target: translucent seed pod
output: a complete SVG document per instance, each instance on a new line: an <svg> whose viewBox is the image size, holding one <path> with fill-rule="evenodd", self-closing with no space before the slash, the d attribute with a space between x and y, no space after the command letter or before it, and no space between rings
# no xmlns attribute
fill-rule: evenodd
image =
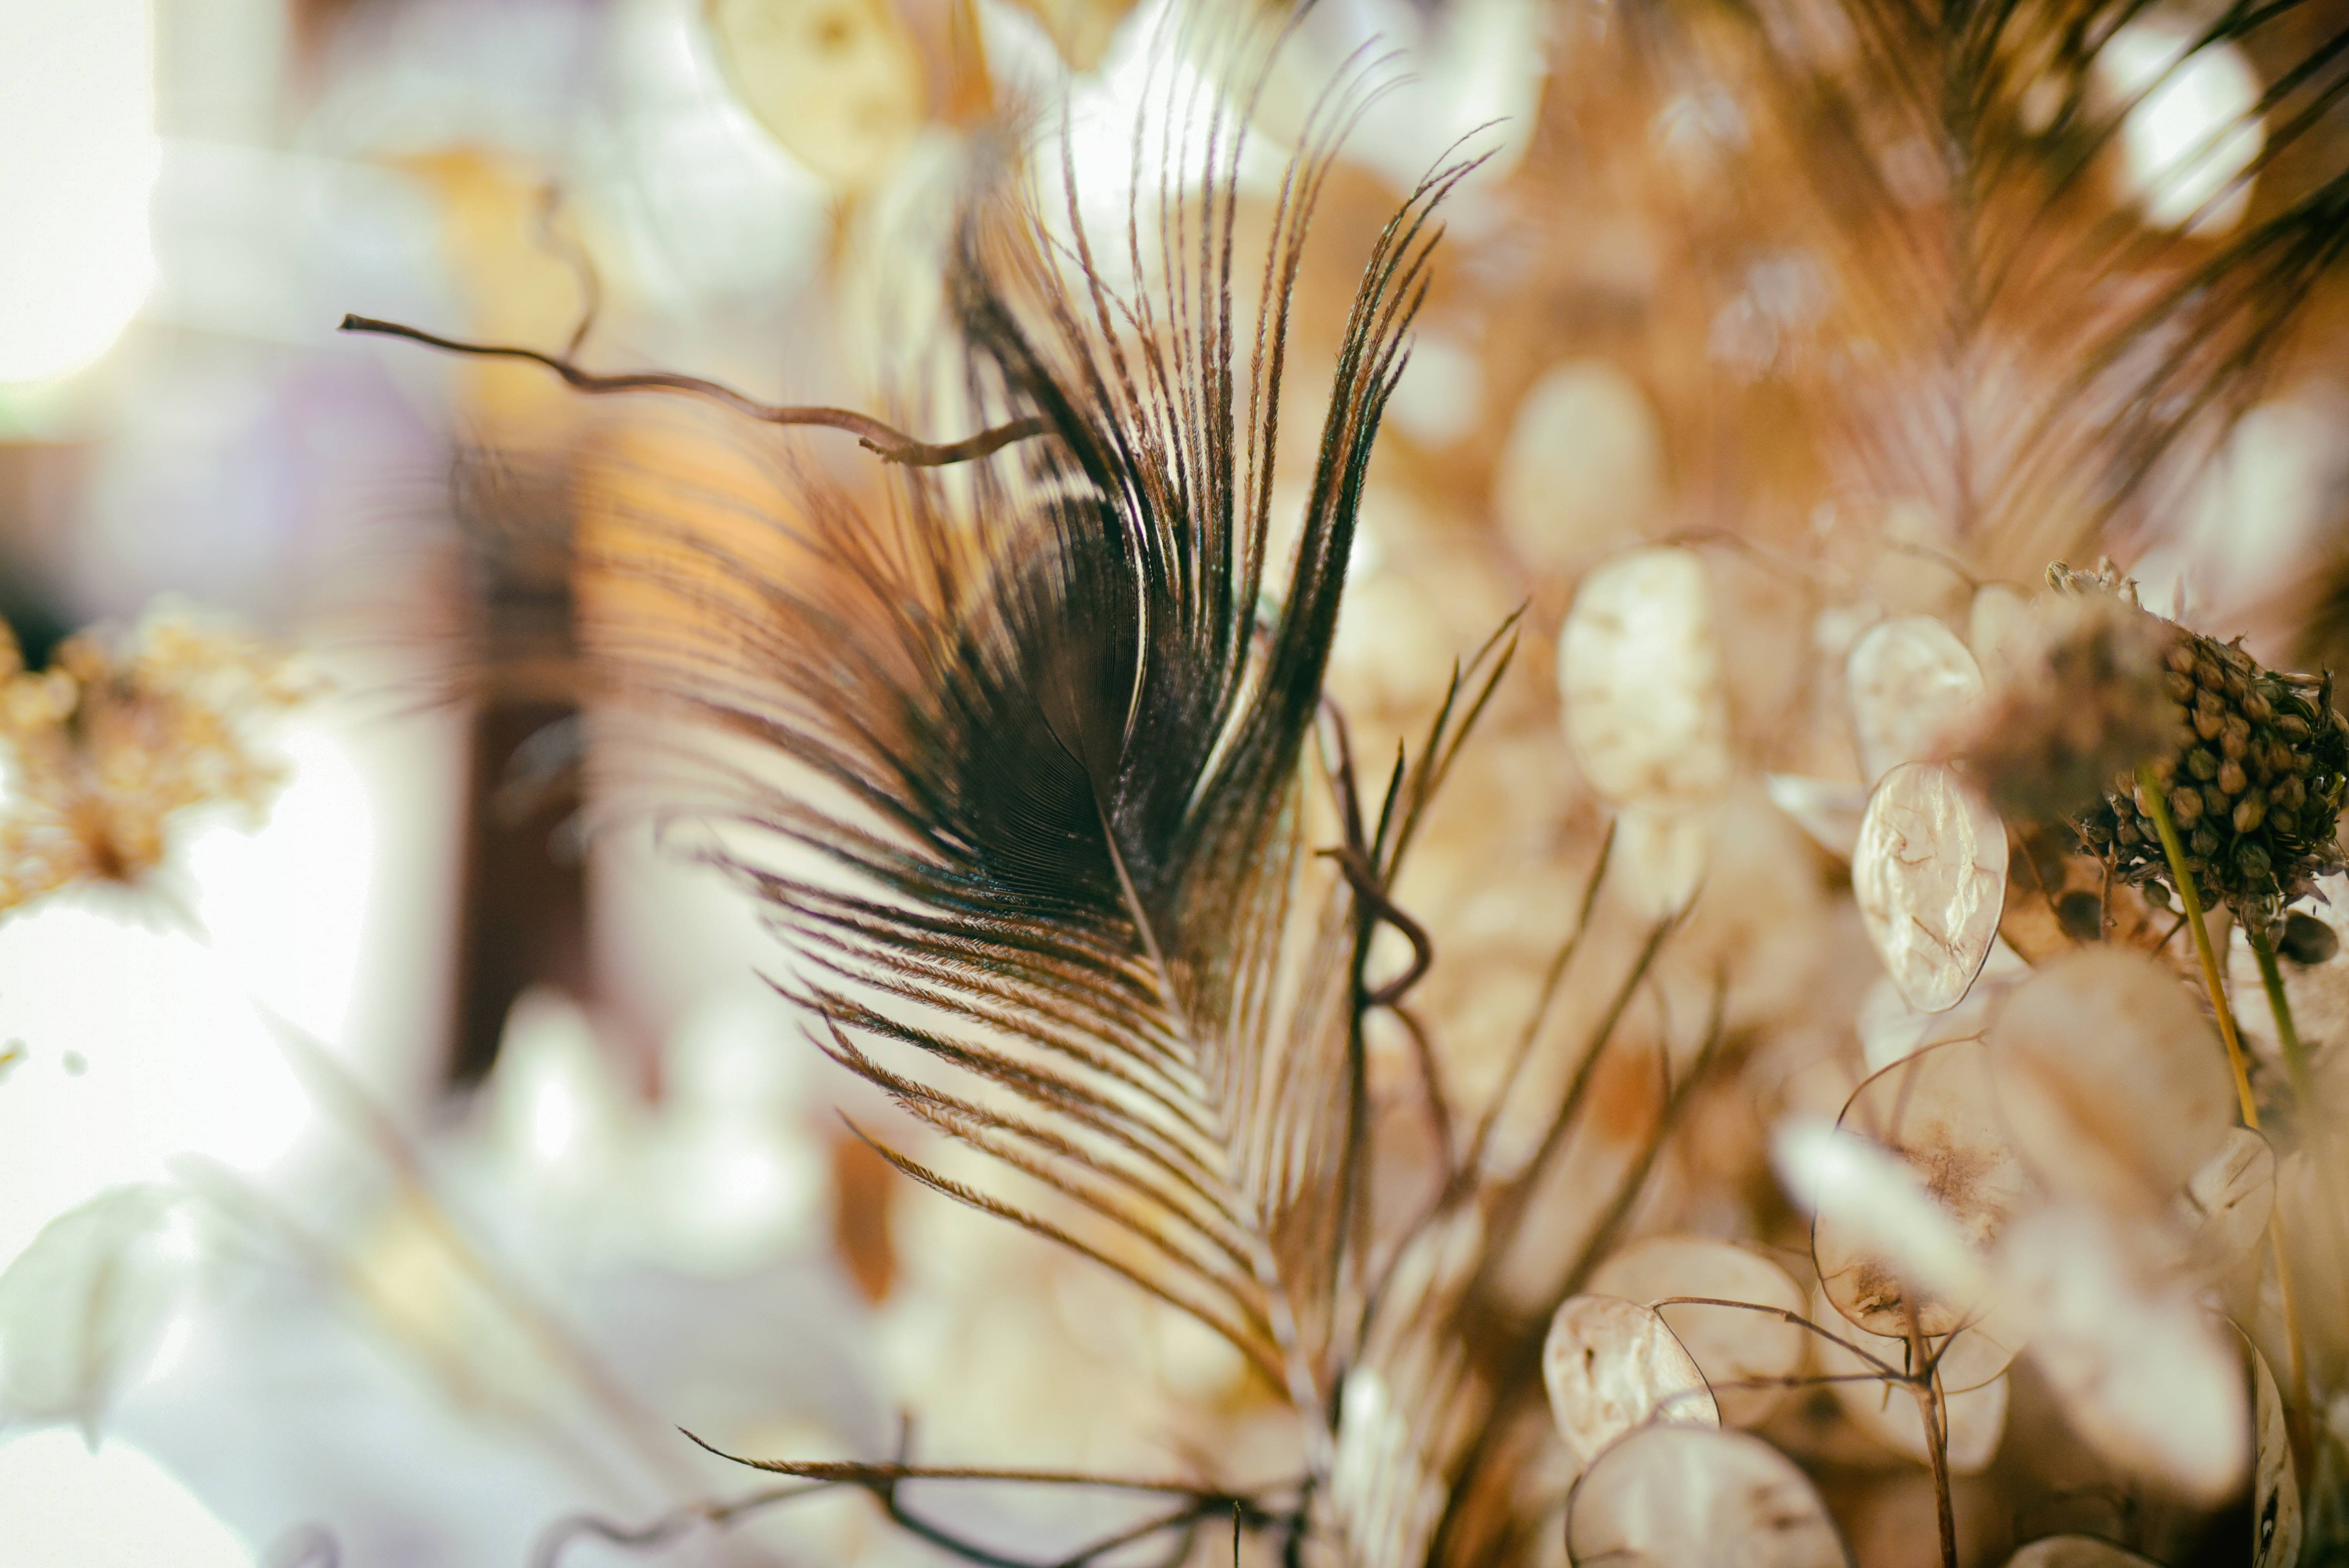
<svg viewBox="0 0 2349 1568"><path fill-rule="evenodd" d="M1656 1420L1718 1427L1720 1413L1698 1366L1657 1312L1635 1302L1608 1295L1578 1295L1563 1303L1553 1318L1543 1351L1543 1374L1554 1418L1568 1449L1583 1466L1633 1429Z"/></svg>
<svg viewBox="0 0 2349 1568"><path fill-rule="evenodd" d="M1733 1243L1706 1237L1672 1235L1644 1239L1609 1256L1590 1275L1591 1291L1650 1305L1689 1353L1712 1389L1723 1425L1757 1427L1779 1408L1804 1364L1811 1337L1805 1330L1762 1308L1801 1314L1806 1306L1802 1290L1784 1269L1765 1256ZM1746 1306L1678 1302L1658 1305L1674 1297L1699 1297Z"/></svg>
<svg viewBox="0 0 2349 1568"><path fill-rule="evenodd" d="M1728 715L1704 566L1695 553L1679 549L1642 549L1615 557L1585 580L1560 637L1558 675L1567 735L1583 771L1599 792L1616 805L1701 806L1719 794L1732 776Z"/></svg>
<svg viewBox="0 0 2349 1568"><path fill-rule="evenodd" d="M1583 358L1553 367L1534 383L1517 407L1494 478L1493 505L1505 534L1522 557L1537 571L1568 574L1637 543L1661 509L1667 483L1661 428L1643 392L1620 369L1602 359Z"/></svg>
<svg viewBox="0 0 2349 1568"><path fill-rule="evenodd" d="M886 0L708 0L707 18L718 58L741 104L799 162L836 189L859 191L878 183L913 140L924 118L926 88L916 46Z"/></svg>
<svg viewBox="0 0 2349 1568"><path fill-rule="evenodd" d="M1869 629L1854 645L1847 662L1847 681L1855 738L1865 776L1872 784L1897 765L1931 756L1941 742L1961 730L1985 691L1982 672L1972 653L1940 620L1911 614L1885 621Z"/></svg>
<svg viewBox="0 0 2349 1568"><path fill-rule="evenodd" d="M1852 1094L1837 1124L1843 1136L1858 1135L1894 1159L1930 1202L1937 1218L1972 1260L1986 1258L2013 1217L2038 1202L2038 1186L2007 1136L1993 1092L1986 1048L1977 1041L1955 1040L1922 1049L1864 1081ZM1912 1309L1921 1334L1947 1335L1976 1318L1989 1304L1989 1294L1977 1279L1964 1296L1939 1292L1884 1245L1879 1224L1856 1212L1868 1200L1862 1195L1821 1206L1813 1230L1813 1254L1823 1286L1839 1313L1870 1333L1897 1339L1906 1336Z"/></svg>
<svg viewBox="0 0 2349 1568"><path fill-rule="evenodd" d="M2178 1202L2182 1218L2192 1232L2189 1265L2202 1277L2214 1277L2239 1264L2263 1238L2275 1203L2276 1163L2272 1149L2260 1132L2240 1127L2230 1129L2217 1153L2189 1180Z"/></svg>
<svg viewBox="0 0 2349 1568"><path fill-rule="evenodd" d="M1787 1119L1773 1135L1773 1163L1794 1201L1814 1215L1814 1254L1824 1276L1832 1276L1831 1300L1853 1322L1905 1334L1909 1304L1914 1300L1925 1332L1939 1335L1965 1322L1992 1292L1988 1273L1958 1225L1901 1156L1861 1136L1806 1117Z"/></svg>
<svg viewBox="0 0 2349 1568"><path fill-rule="evenodd" d="M1627 905L1644 923L1663 921L1682 913L1694 899L1710 861L1711 831L1706 814L1700 810L1632 803L1619 813L1609 866L1609 881L1622 891Z"/></svg>
<svg viewBox="0 0 2349 1568"><path fill-rule="evenodd" d="M2251 1376L2256 1437L2251 1518L2253 1568L2291 1568L2299 1562L2303 1532L2302 1501L2295 1470L2285 1411L2280 1390L2267 1359L2238 1327Z"/></svg>
<svg viewBox="0 0 2349 1568"><path fill-rule="evenodd" d="M2004 906L2008 850L2004 827L1988 805L1948 767L1908 762L1886 774L1871 796L1854 851L1851 882L1863 924L1890 978L1911 1006L1924 1013L1946 1011L1964 998L1990 954Z"/></svg>
<svg viewBox="0 0 2349 1568"><path fill-rule="evenodd" d="M2209 1505L2222 1500L2240 1482L2251 1463L2253 1437L2242 1366L2232 1346L2182 1283L2165 1275L2158 1260L2132 1254L2108 1218L2091 1208L2066 1206L2044 1210L2017 1222L1999 1250L1997 1274L2002 1308L2028 1330L2030 1353L2073 1429L2108 1460Z"/></svg>
<svg viewBox="0 0 2349 1568"><path fill-rule="evenodd" d="M1686 1568L1692 1564L1734 1563L1743 1568L1848 1568L1848 1557L1816 1488L1787 1457L1752 1435L1680 1426L1656 1426L1635 1433L1609 1450L1578 1482L1568 1502L1567 1551L1573 1563L1623 1568Z"/></svg>
<svg viewBox="0 0 2349 1568"><path fill-rule="evenodd" d="M2127 106L2121 128L2122 186L2151 224L2209 236L2240 224L2250 205L2252 171L2266 143L2258 110L2261 95L2258 76L2244 50L2229 40L2203 40L2192 23L2148 14L2121 26L2095 57L2094 85L2098 97L2114 107Z"/></svg>
<svg viewBox="0 0 2349 1568"><path fill-rule="evenodd" d="M2236 1120L2232 1080L2213 1030L2173 973L2144 954L2094 949L2053 961L2014 991L1987 1036L1999 1104L2018 1147L2045 1184L2059 1193L2122 1213L2168 1212L2178 1191L2220 1154Z"/></svg>
<svg viewBox="0 0 2349 1568"><path fill-rule="evenodd" d="M2159 1568L2153 1561L2099 1538L2083 1535L2066 1534L2042 1538L2022 1547L2007 1561L2007 1568Z"/></svg>

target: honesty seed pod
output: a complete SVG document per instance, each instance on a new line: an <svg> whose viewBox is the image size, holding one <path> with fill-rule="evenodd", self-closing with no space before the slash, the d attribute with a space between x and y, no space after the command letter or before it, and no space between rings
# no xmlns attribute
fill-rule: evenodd
<svg viewBox="0 0 2349 1568"><path fill-rule="evenodd" d="M1891 1157L1930 1205L1930 1212L1971 1261L1986 1256L2011 1222L2038 1200L2038 1186L2010 1143L1992 1091L1987 1049L1976 1040L1954 1040L1922 1049L1864 1081L1851 1095L1838 1120L1838 1137L1860 1136L1866 1147ZM1847 1191L1816 1206L1813 1255L1826 1294L1844 1317L1871 1333L1899 1339L1912 1326L1928 1336L1951 1333L1977 1318L1989 1295L1970 1269L1918 1265L1919 1225L1889 1226L1870 1212L1881 1194Z"/></svg>
<svg viewBox="0 0 2349 1568"><path fill-rule="evenodd" d="M920 129L926 88L921 63L911 37L887 0L707 0L707 20L719 58L741 103L790 153L826 182L843 191L863 191L884 178Z"/></svg>
<svg viewBox="0 0 2349 1568"><path fill-rule="evenodd" d="M1586 1294L1568 1298L1554 1315L1543 1352L1543 1377L1560 1435L1583 1466L1628 1432L1653 1419L1718 1427L1721 1416L1702 1371L1661 1316L1648 1306L1613 1296Z"/></svg>
<svg viewBox="0 0 2349 1568"><path fill-rule="evenodd" d="M2023 1546L2007 1560L2006 1568L2160 1568L2153 1561L2099 1538L2085 1535L2067 1534L2041 1538Z"/></svg>
<svg viewBox="0 0 2349 1568"><path fill-rule="evenodd" d="M1577 1483L1568 1504L1568 1552L1577 1564L1609 1564L1612 1568L1687 1568L1700 1564L1739 1564L1745 1568L1847 1568L1848 1559L1816 1490L1791 1461L1766 1443L1747 1434L1660 1425L1634 1434L1609 1449Z"/></svg>
<svg viewBox="0 0 2349 1568"><path fill-rule="evenodd" d="M1893 1333L1905 1332L1912 1302L1923 1334L1943 1334L1966 1322L1992 1288L1983 1263L1959 1225L1900 1155L1872 1140L1811 1118L1790 1118L1773 1136L1773 1160L1782 1182L1797 1203L1814 1215L1813 1256L1837 1310L1862 1327L1874 1323Z"/></svg>
<svg viewBox="0 0 2349 1568"><path fill-rule="evenodd" d="M1778 1408L1806 1355L1810 1336L1776 1312L1802 1313L1804 1294L1782 1268L1759 1253L1725 1241L1696 1236L1670 1235L1647 1238L1610 1256L1590 1275L1592 1291L1648 1304L1672 1331L1711 1387L1723 1425L1756 1427ZM1672 1302L1671 1297L1699 1297L1707 1301Z"/></svg>
<svg viewBox="0 0 2349 1568"><path fill-rule="evenodd" d="M1984 685L1979 665L1964 644L1939 620L1913 614L1879 623L1859 637L1847 658L1847 677L1854 731L1865 777L1873 783L1899 764L1929 757L1946 736L1963 723L1983 694Z"/></svg>
<svg viewBox="0 0 2349 1568"><path fill-rule="evenodd" d="M2158 960L2131 952L2092 949L2054 961L2038 971L2009 997L1987 1037L1999 1109L2018 1147L2048 1186L2120 1213L2167 1214L2178 1192L2223 1149L2234 1122L2235 1100L2222 1050L2189 995Z"/></svg>
<svg viewBox="0 0 2349 1568"><path fill-rule="evenodd" d="M2042 1210L2018 1223L2001 1246L1996 1270L2004 1307L2028 1333L2031 1355L2075 1429L2107 1459L2208 1504L2224 1499L2250 1468L2253 1438L2241 1365L2189 1292L2137 1252L2105 1215L2078 1206Z"/></svg>
<svg viewBox="0 0 2349 1568"><path fill-rule="evenodd" d="M1892 769L1878 783L1863 817L1851 866L1853 892L1868 934L1901 995L1919 1012L1934 1013L1955 1007L1973 984L1997 936L2005 894L2008 845L2003 825L1978 795L1945 766L1907 762Z"/></svg>
<svg viewBox="0 0 2349 1568"><path fill-rule="evenodd" d="M1582 585L1560 636L1558 671L1567 734L1578 762L1598 792L1618 806L1637 801L1675 807L1699 805L1714 798L1730 779L1728 716L1703 562L1690 551L1665 548L1636 550L1616 557L1594 572Z"/></svg>

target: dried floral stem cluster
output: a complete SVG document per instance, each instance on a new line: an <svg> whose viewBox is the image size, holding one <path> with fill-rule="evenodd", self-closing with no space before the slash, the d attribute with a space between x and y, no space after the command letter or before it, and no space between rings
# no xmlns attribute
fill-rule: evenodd
<svg viewBox="0 0 2349 1568"><path fill-rule="evenodd" d="M0 624L0 761L5 764L8 789L0 799L0 914L77 882L139 883L162 862L172 819L191 807L222 802L258 815L285 779L284 765L258 752L246 730L252 717L301 701L310 687L280 654L243 634L163 612L150 617L119 650L86 633L60 645L47 670L27 672L14 635Z"/></svg>

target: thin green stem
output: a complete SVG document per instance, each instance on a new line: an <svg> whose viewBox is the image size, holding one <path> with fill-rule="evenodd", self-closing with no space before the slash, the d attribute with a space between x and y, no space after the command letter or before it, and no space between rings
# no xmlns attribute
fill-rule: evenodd
<svg viewBox="0 0 2349 1568"><path fill-rule="evenodd" d="M2313 1095L2303 1046L2297 1031L2272 944L2265 930L2256 923L2247 923L2246 934L2260 969L2262 984L2277 1030L2287 1071L2297 1101L2304 1111L2313 1105Z"/></svg>
<svg viewBox="0 0 2349 1568"><path fill-rule="evenodd" d="M2257 1132L2261 1124L2249 1081L2246 1059L2228 1003L2199 897L2163 791L2149 765L2140 764L2137 771L2137 783L2162 843L2189 925L2192 930L2206 984L2225 1043L2245 1126ZM2275 1264L2295 1390L2307 1399L2306 1357L2280 1209L2270 1214L2269 1239ZM2261 954L2262 975L2268 984L2271 1004L2282 1006L2281 982L2262 936L2253 936L2254 952ZM2279 1022L2297 1048L2296 1036L2289 1036L2288 1012L2279 1012Z"/></svg>
<svg viewBox="0 0 2349 1568"><path fill-rule="evenodd" d="M2249 1080L2247 1061L2229 1005L2195 879L2187 864L2185 853L2162 789L2149 764L2140 764L2137 770L2138 788L2156 826L2199 956L2203 975L2232 1071L2244 1125L2256 1131L2261 1122Z"/></svg>
<svg viewBox="0 0 2349 1568"><path fill-rule="evenodd" d="M2299 1037L2271 939L2263 929L2252 927L2246 932L2259 967L2296 1102L2301 1109L2302 1129L2310 1128L2315 1102L2303 1045ZM2313 1438L2308 1430L2307 1413L2316 1406L2308 1380L2306 1352L2299 1331L2292 1276L2283 1245L2282 1216L2280 1211L2271 1214L2271 1238L2274 1247L2281 1303L2288 1330L2289 1370L2294 1398L2285 1403L2296 1450L2305 1457L2312 1452Z"/></svg>

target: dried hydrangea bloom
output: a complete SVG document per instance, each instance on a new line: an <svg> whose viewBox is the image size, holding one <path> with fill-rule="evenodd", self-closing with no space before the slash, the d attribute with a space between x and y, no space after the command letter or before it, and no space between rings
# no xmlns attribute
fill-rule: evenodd
<svg viewBox="0 0 2349 1568"><path fill-rule="evenodd" d="M0 624L0 755L9 787L0 800L0 914L65 887L89 882L137 883L164 859L170 820L189 807L215 802L241 805L257 817L284 779L283 765L255 753L244 730L251 716L300 700L307 691L281 655L243 635L168 613L151 615L119 653L87 634L65 642L46 672L26 672L14 636Z"/></svg>
<svg viewBox="0 0 2349 1568"><path fill-rule="evenodd" d="M2044 608L2032 652L1964 754L2002 810L2042 820L2067 817L2091 852L2109 857L2120 880L2136 886L2168 888L2172 876L2135 770L2148 763L2161 782L2201 899L2264 921L2344 862L2335 830L2349 776L2349 728L2333 707L2331 678L2267 671L2239 646L2218 642L2141 609L2130 585L2109 572L2079 573L2057 563L2048 574L2060 597Z"/></svg>

